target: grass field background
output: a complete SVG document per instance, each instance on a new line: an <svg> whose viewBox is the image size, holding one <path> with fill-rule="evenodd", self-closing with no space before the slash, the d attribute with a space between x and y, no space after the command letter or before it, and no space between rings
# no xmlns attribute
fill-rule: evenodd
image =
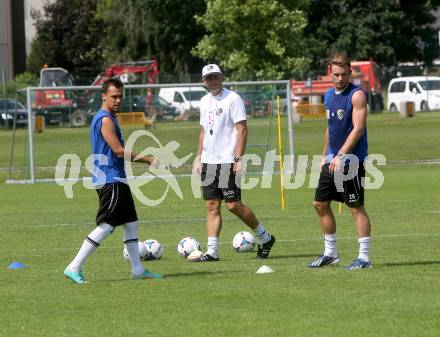
<svg viewBox="0 0 440 337"><path fill-rule="evenodd" d="M440 112L430 112L428 113L418 113L416 118L410 118L402 119L396 114L387 113L370 115L368 120L369 152L385 154L388 161L409 160L440 159L439 137ZM90 154L89 128L49 128L42 133L34 135L36 178L53 178L55 165L62 154L69 153L77 154L83 163ZM171 140L179 141L180 147L176 152L179 158L196 151L198 135L200 127L198 122L163 122L157 124L155 129L151 130L164 146ZM294 145L295 155L305 154L310 156L322 154L326 119L306 119L303 123L294 124ZM268 118L249 119L249 132L247 153L255 153L264 159L265 149L261 147L256 147L251 144L263 144L267 142L268 136L273 149L278 149L277 145L278 139L276 117L272 121L272 127L268 128L269 122ZM12 162L13 167L11 179L29 179L27 148L28 144L27 131L23 129L18 129L15 134ZM0 131L0 182L7 179L13 135L12 131ZM283 117L282 122L284 155L290 152L288 140L287 118ZM142 137L136 144L135 149L139 151L149 146L158 146L147 137ZM132 132L138 130L138 127L124 127L124 134L126 141ZM176 173L190 173L192 165L188 164L174 171ZM86 176L90 175L86 170L82 170L81 174Z"/></svg>
<svg viewBox="0 0 440 337"><path fill-rule="evenodd" d="M322 252L323 245L316 216L311 205L315 190L305 187L286 191L286 210L280 210L279 176L274 176L272 188L243 191L243 201L254 209L257 215L278 240L268 261L254 260L254 254L237 254L230 247L233 235L246 227L224 209L219 263L190 264L177 255L177 241L186 236L194 236L206 246L205 213L202 201L193 197L188 178L178 179L184 195L183 201L171 191L163 204L156 207L148 207L136 202L140 223L140 239L157 239L165 246L163 260L143 263L148 269L166 274L166 279L141 282L131 282L129 265L122 257L122 229L116 230L88 261L85 271L89 283L84 286L73 285L61 273L92 228L97 205L96 193L75 184L73 199L66 199L62 188L54 184L16 185L0 184L0 322L0 336L318 336L438 336L440 329L440 231L440 177L438 164L389 164L381 169L386 181L381 189L366 191L366 207L373 224L372 269L348 272L341 267L356 257L358 249L351 217L347 208L336 217L338 224L338 246L342 261L338 268L307 270L306 263ZM440 113L423 113L412 119L402 119L390 114L369 116L370 153L383 153L390 161L440 159L439 138ZM295 147L298 154L319 154L322 147L322 135L325 121L313 120L295 125ZM154 133L160 138L182 140L182 152L194 152L198 123L160 124ZM71 130L72 150L88 146L86 129ZM143 187L144 193L152 197L162 194L163 182L154 180ZM250 121L250 134L257 142L264 129L261 120ZM5 166L5 140L11 135L1 131L1 167ZM276 271L272 274L256 275L256 271L263 263ZM13 261L21 261L29 267L11 271L6 267ZM51 138L47 146L56 141L55 134L62 130L50 130L40 136ZM48 161L57 154L48 154Z"/></svg>

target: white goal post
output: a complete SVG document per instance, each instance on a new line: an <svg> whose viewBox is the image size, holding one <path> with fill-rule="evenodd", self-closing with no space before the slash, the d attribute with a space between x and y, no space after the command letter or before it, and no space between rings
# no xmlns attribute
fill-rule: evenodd
<svg viewBox="0 0 440 337"><path fill-rule="evenodd" d="M24 181L26 183L34 183L40 179L36 179L35 170L34 135L35 129L35 114L32 110L33 104L32 98L36 91L65 90L76 90L81 91L94 90L100 92L101 86L61 86L57 87L29 87L25 89L27 98L28 128L28 168L29 178ZM222 84L226 87L249 86L264 86L262 85L285 87L287 103L286 110L288 121L288 127L289 153L293 166L294 146L294 140L292 108L291 85L290 80L275 80L273 81L254 81L232 82L225 82ZM124 86L125 89L146 89L151 88L157 90L161 88L192 87L200 87L202 83L174 83L170 84L149 84L127 85ZM274 109L274 114L276 114L276 109Z"/></svg>

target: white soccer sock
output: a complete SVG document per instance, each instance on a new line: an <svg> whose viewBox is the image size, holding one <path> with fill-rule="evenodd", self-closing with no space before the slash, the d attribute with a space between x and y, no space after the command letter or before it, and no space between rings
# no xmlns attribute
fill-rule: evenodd
<svg viewBox="0 0 440 337"><path fill-rule="evenodd" d="M219 238L217 237L208 237L207 250L207 252L206 253L216 258L219 256L218 251L218 246Z"/></svg>
<svg viewBox="0 0 440 337"><path fill-rule="evenodd" d="M263 244L268 242L271 240L271 236L270 235L266 230L262 224L261 223L252 231L254 231L260 243Z"/></svg>
<svg viewBox="0 0 440 337"><path fill-rule="evenodd" d="M113 232L114 228L110 225L106 223L101 223L87 236L82 245L76 256L69 265L68 268L70 271L77 272L81 271L84 264L87 258L92 254L105 238L106 238Z"/></svg>
<svg viewBox="0 0 440 337"><path fill-rule="evenodd" d="M336 234L330 234L328 235L324 235L325 247L324 255L331 257L335 257L338 255L336 245Z"/></svg>
<svg viewBox="0 0 440 337"><path fill-rule="evenodd" d="M359 247L359 253L358 258L362 259L367 262L369 262L370 261L369 256L369 252L371 244L371 237L363 237L358 239Z"/></svg>
<svg viewBox="0 0 440 337"><path fill-rule="evenodd" d="M135 275L142 275L145 270L140 260L139 254L138 237L138 221L123 224L124 230L124 243L128 253L129 258L132 268L132 273Z"/></svg>

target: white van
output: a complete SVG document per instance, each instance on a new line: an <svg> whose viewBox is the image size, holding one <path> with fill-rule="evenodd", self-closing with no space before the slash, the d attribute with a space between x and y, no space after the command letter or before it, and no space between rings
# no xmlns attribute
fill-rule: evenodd
<svg viewBox="0 0 440 337"><path fill-rule="evenodd" d="M428 76L414 76L412 77L401 77L392 79L388 88L387 107L388 111L393 112L400 111L400 102L414 102L416 111L440 110L440 77Z"/></svg>
<svg viewBox="0 0 440 337"><path fill-rule="evenodd" d="M201 87L181 87L161 88L159 91L159 97L161 97L168 102L170 102L173 106L177 108L181 115L187 111L194 110L200 110L200 101L202 97L208 93L208 92L205 88L200 86Z"/></svg>

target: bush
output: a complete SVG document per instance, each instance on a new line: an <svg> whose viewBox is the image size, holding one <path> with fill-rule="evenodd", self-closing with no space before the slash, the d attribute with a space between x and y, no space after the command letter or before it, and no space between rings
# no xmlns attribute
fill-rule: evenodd
<svg viewBox="0 0 440 337"><path fill-rule="evenodd" d="M32 86L38 86L38 78L33 73L27 72L23 72L25 73L18 74L14 79L7 82L7 97L12 98L16 98L23 103L26 103L26 92L18 92L19 89L21 89ZM4 96L4 92L0 92L0 97Z"/></svg>

